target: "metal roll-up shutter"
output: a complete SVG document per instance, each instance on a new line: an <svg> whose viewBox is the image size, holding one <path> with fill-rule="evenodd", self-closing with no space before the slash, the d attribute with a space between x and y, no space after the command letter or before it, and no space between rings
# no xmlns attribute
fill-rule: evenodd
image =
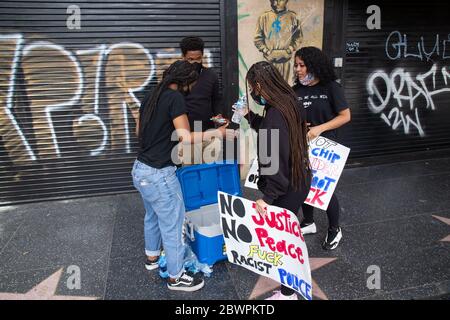
<svg viewBox="0 0 450 320"><path fill-rule="evenodd" d="M155 85L166 67L181 56L178 42L185 36L200 36L206 43L205 64L213 67L222 79L221 56L224 0L202 0L144 1L130 0L86 1L29 0L25 1L0 1L0 205L54 199L127 192L133 190L130 172L137 149L134 118L145 91Z"/></svg>
<svg viewBox="0 0 450 320"><path fill-rule="evenodd" d="M402 0L361 1L349 0L347 9L344 13L345 29L345 54L343 82L348 100L352 110L352 123L343 130L345 143L352 148L352 158L432 150L450 147L450 2L441 0L420 1ZM377 5L380 10L381 24L379 29L369 29L376 21L375 11L367 9L372 5Z"/></svg>

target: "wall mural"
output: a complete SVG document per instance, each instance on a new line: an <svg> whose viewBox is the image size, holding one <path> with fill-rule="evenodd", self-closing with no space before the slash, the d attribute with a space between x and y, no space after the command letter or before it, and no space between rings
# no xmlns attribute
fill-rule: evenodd
<svg viewBox="0 0 450 320"><path fill-rule="evenodd" d="M322 48L323 30L324 0L239 0L238 5L238 22L239 94L246 94L245 77L250 66L259 61L265 60L272 62L290 84L293 85L293 58L296 50L304 46L314 46ZM250 161L255 155L255 136L251 134L246 121L242 126L240 150L242 167L241 175L245 176L250 166ZM262 111L261 107L250 101L252 110Z"/></svg>
<svg viewBox="0 0 450 320"><path fill-rule="evenodd" d="M244 81L247 70L253 64L262 60L271 61L283 74L288 82L292 84L293 76L292 70L293 66L293 56L296 50L303 46L311 46L322 47L324 0L293 0L287 1L257 0L238 1L238 14L239 50L240 92L246 91Z"/></svg>

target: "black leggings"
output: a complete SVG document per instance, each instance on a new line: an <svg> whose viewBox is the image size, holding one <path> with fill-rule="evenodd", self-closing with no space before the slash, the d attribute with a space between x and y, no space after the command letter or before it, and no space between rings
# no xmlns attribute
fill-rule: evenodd
<svg viewBox="0 0 450 320"><path fill-rule="evenodd" d="M303 190L295 191L290 191L285 195L280 197L273 202L273 205L276 206L287 209L296 214L302 206L302 203L305 201L308 194L305 190L309 191L309 188L300 188ZM294 294L295 292L294 290L288 287L281 285L281 293L288 296Z"/></svg>
<svg viewBox="0 0 450 320"><path fill-rule="evenodd" d="M335 228L339 227L339 223L340 209L338 200L335 194L332 195L330 202L327 211L326 211L330 228ZM311 206L303 203L302 207L303 215L306 223L313 223L314 221L313 212L314 208Z"/></svg>

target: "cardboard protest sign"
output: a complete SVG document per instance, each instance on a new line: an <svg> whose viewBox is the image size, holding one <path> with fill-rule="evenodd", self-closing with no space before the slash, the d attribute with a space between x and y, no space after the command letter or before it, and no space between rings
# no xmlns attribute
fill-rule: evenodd
<svg viewBox="0 0 450 320"><path fill-rule="evenodd" d="M257 182L259 178L258 169L258 161L257 157L256 157L253 162L247 175L244 186L250 188L254 189L258 189Z"/></svg>
<svg viewBox="0 0 450 320"><path fill-rule="evenodd" d="M312 294L311 273L307 248L300 228L300 224L296 216L288 210L271 205L267 209L267 215L263 218L256 210L256 202L218 191L218 203L220 215L221 225L225 241L227 257L230 262L241 266L256 273L270 278L298 292L307 300L312 300Z"/></svg>
<svg viewBox="0 0 450 320"><path fill-rule="evenodd" d="M309 154L310 162L313 173L313 177L309 194L305 202L310 205L323 210L327 209L330 201L343 170L349 154L350 153L350 149L329 139L320 136L310 142L309 147Z"/></svg>

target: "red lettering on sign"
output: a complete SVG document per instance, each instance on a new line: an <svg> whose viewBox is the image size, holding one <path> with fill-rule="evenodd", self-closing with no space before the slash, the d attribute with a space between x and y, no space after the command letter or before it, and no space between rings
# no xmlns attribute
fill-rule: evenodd
<svg viewBox="0 0 450 320"><path fill-rule="evenodd" d="M261 226L264 225L264 219L256 210L256 203L253 203L252 206L253 209L255 209L256 215L254 215L253 214L252 219L255 223L256 224Z"/></svg>
<svg viewBox="0 0 450 320"><path fill-rule="evenodd" d="M301 248L296 246L293 244L287 244L285 240L281 240L277 242L272 238L268 236L267 230L260 228L255 229L261 247L265 247L266 243L272 251L276 251L285 255L288 255L294 259L296 259L302 264L304 264L303 254Z"/></svg>
<svg viewBox="0 0 450 320"><path fill-rule="evenodd" d="M316 202L320 205L318 206L323 206L324 204L324 202L319 198L327 194L327 192L323 191L322 191L319 189L314 188L310 188L310 190L314 193L315 193L312 199L308 198L306 201L311 204L315 204Z"/></svg>

